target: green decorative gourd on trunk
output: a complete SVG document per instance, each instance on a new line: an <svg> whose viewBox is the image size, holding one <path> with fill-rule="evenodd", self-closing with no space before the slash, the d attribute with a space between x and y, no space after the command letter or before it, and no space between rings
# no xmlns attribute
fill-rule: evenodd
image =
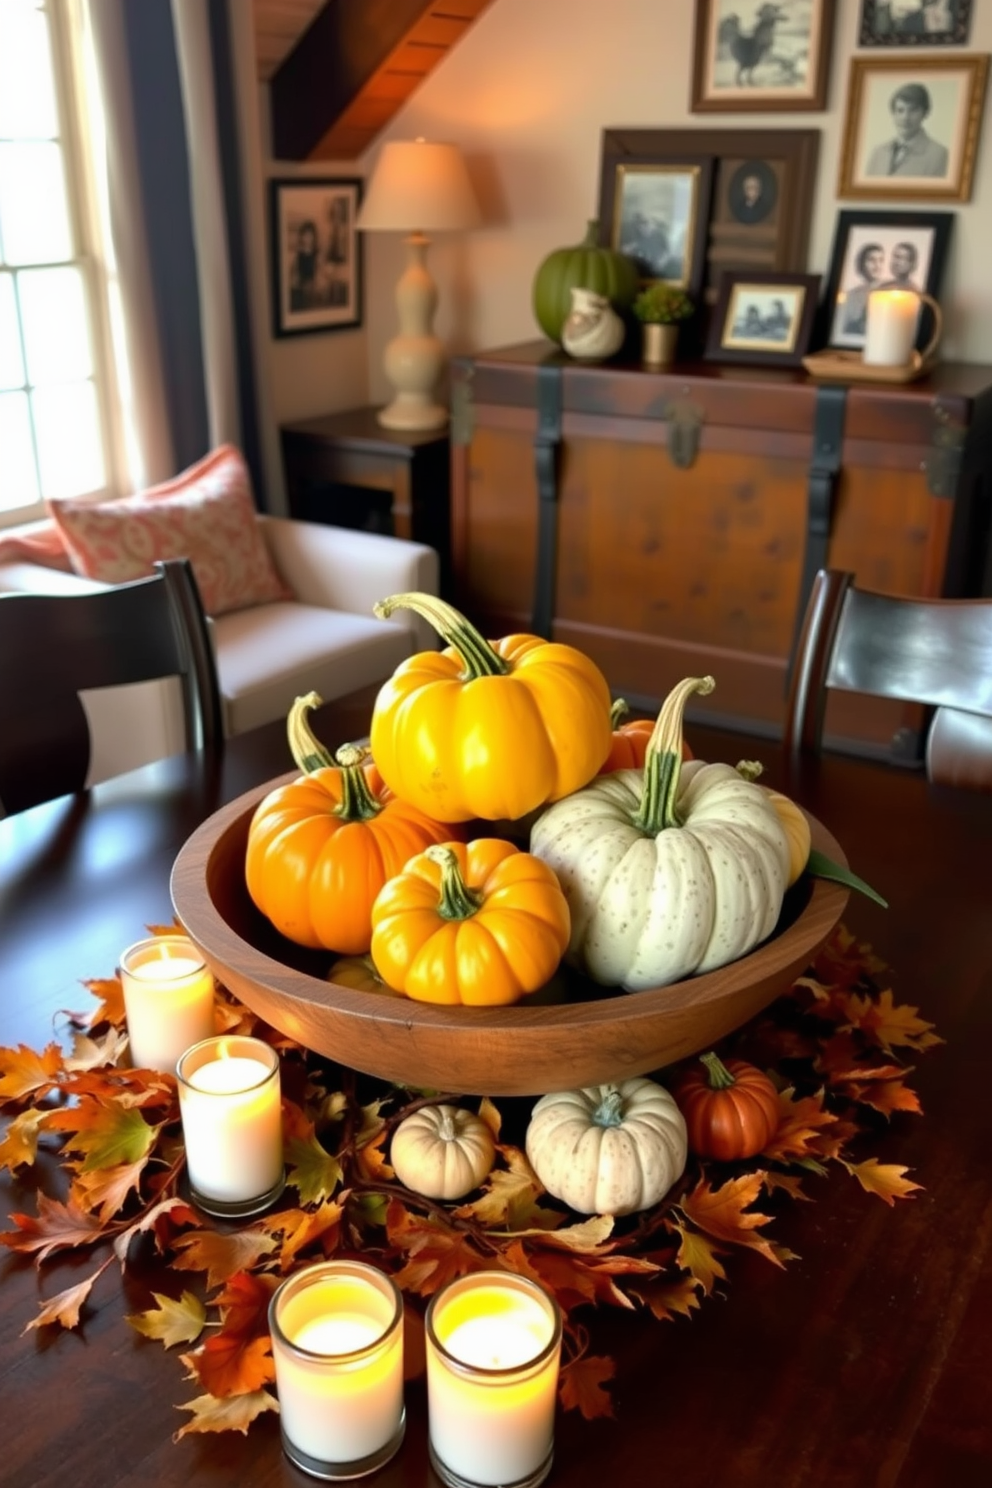
<svg viewBox="0 0 992 1488"><path fill-rule="evenodd" d="M589 222L585 239L581 244L555 250L544 259L536 274L533 290L533 309L540 327L549 338L560 343L563 325L572 308L571 291L576 287L592 290L608 298L613 308L622 313L631 306L639 286L638 269L632 258L597 243L598 223L594 220Z"/></svg>

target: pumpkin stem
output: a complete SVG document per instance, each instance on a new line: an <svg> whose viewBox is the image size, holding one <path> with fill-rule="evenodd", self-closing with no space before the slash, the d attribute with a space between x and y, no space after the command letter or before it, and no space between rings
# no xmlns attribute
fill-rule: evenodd
<svg viewBox="0 0 992 1488"><path fill-rule="evenodd" d="M591 1120L594 1125L604 1128L616 1127L623 1124L623 1098L618 1088L614 1085L603 1087L603 1093L600 1102L591 1116Z"/></svg>
<svg viewBox="0 0 992 1488"><path fill-rule="evenodd" d="M623 719L630 713L630 706L624 698L618 698L611 704L610 715L611 728L615 730L619 727Z"/></svg>
<svg viewBox="0 0 992 1488"><path fill-rule="evenodd" d="M745 780L749 782L756 782L764 772L764 766L758 761L739 760L735 768L738 774Z"/></svg>
<svg viewBox="0 0 992 1488"><path fill-rule="evenodd" d="M322 698L314 691L295 699L287 719L287 735L291 754L298 768L307 775L321 768L332 768L335 762L327 749L318 741L309 726L308 715L314 709L322 705Z"/></svg>
<svg viewBox="0 0 992 1488"><path fill-rule="evenodd" d="M442 1105L439 1109L441 1119L438 1126L438 1137L445 1142L450 1142L456 1139L457 1133L451 1111Z"/></svg>
<svg viewBox="0 0 992 1488"><path fill-rule="evenodd" d="M340 769L342 785L342 799L333 814L345 822L366 821L376 817L383 809L383 805L373 794L366 774L362 765L371 756L368 747L345 743L337 750L335 758Z"/></svg>
<svg viewBox="0 0 992 1488"><path fill-rule="evenodd" d="M463 877L456 853L449 846L433 844L426 849L426 857L441 867L441 879L438 912L443 918L453 920L467 919L481 908L485 898L481 892L469 888Z"/></svg>
<svg viewBox="0 0 992 1488"><path fill-rule="evenodd" d="M711 1051L700 1056L701 1061L707 1069L709 1088L713 1090L721 1090L729 1088L737 1083L735 1077L720 1060L716 1053Z"/></svg>
<svg viewBox="0 0 992 1488"><path fill-rule="evenodd" d="M387 618L398 608L413 610L429 622L447 644L461 655L465 668L461 680L471 680L484 676L507 675L511 668L474 626L452 606L440 598L420 592L398 594L379 601L372 608L377 618Z"/></svg>
<svg viewBox="0 0 992 1488"><path fill-rule="evenodd" d="M661 709L646 750L643 788L639 810L632 820L634 826L648 836L657 836L662 830L681 825L676 805L682 760L682 727L684 708L689 697L694 693L708 695L716 684L711 676L685 679L670 692Z"/></svg>

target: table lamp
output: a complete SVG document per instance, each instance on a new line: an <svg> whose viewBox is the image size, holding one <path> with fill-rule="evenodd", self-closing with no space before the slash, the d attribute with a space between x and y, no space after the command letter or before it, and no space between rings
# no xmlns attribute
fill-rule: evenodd
<svg viewBox="0 0 992 1488"><path fill-rule="evenodd" d="M429 233L467 228L479 222L479 210L464 162L457 145L416 140L385 143L370 180L357 220L359 231L405 231L408 254L407 265L397 284L396 294L400 331L386 346L384 361L386 374L396 396L378 415L379 422L390 429L429 430L445 426L449 412L432 397L443 366L443 345L432 329L438 293L426 263Z"/></svg>

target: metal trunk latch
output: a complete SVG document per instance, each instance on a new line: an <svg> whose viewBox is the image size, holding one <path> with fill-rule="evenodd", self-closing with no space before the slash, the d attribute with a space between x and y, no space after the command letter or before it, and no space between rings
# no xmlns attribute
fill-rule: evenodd
<svg viewBox="0 0 992 1488"><path fill-rule="evenodd" d="M670 458L676 467L686 469L693 465L697 457L704 414L702 406L685 397L669 402L663 411L667 423L667 441Z"/></svg>

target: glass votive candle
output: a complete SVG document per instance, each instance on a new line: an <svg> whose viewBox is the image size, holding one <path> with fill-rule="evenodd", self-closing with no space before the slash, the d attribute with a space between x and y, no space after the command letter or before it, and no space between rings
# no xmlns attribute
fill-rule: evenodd
<svg viewBox="0 0 992 1488"><path fill-rule="evenodd" d="M531 1280L503 1272L479 1272L453 1280L435 1294L425 1314L430 1458L438 1477L452 1488L500 1485L504 1488L535 1488L549 1473L553 1456L554 1419L562 1333L561 1315L555 1300Z"/></svg>
<svg viewBox="0 0 992 1488"><path fill-rule="evenodd" d="M284 1280L270 1299L269 1317L284 1452L294 1464L313 1476L332 1480L359 1477L375 1471L396 1454L406 1432L403 1393L403 1302L393 1280L372 1266L357 1261L339 1260L309 1266Z"/></svg>
<svg viewBox="0 0 992 1488"><path fill-rule="evenodd" d="M223 1217L241 1217L267 1208L281 1194L285 1179L283 1155L279 1058L274 1048L260 1040L244 1036L228 1035L209 1038L185 1050L177 1065L180 1106L191 1198L205 1212Z"/></svg>
<svg viewBox="0 0 992 1488"><path fill-rule="evenodd" d="M132 1066L174 1073L180 1056L188 1047L214 1034L214 979L198 949L186 937L169 935L145 939L125 949L119 961Z"/></svg>

